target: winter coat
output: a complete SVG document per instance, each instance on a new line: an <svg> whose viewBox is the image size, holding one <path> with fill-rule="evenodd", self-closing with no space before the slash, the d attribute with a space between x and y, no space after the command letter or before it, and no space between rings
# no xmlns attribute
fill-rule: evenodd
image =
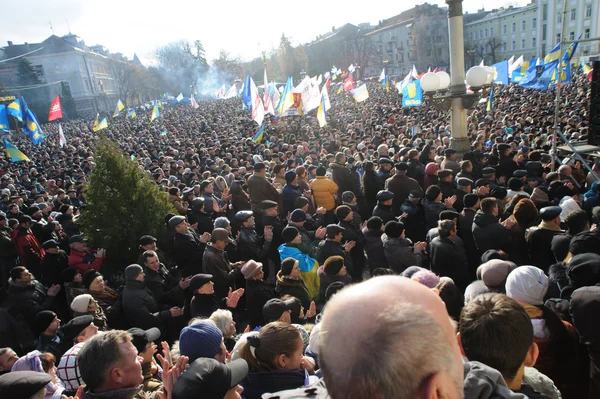
<svg viewBox="0 0 600 399"><path fill-rule="evenodd" d="M123 310L129 327L137 327L145 330L153 327L164 328L166 321L172 318L170 311L166 310L160 311L157 301L153 296L150 290L146 288L143 281L127 280L123 293Z"/></svg>
<svg viewBox="0 0 600 399"><path fill-rule="evenodd" d="M179 215L183 215L185 216L187 214L188 208L187 202L183 201L184 200L177 195L169 194L168 197L168 202L172 204L175 208Z"/></svg>
<svg viewBox="0 0 600 399"><path fill-rule="evenodd" d="M295 204L296 199L304 195L300 191L298 187L290 184L286 184L282 190L282 198L283 208L284 214L290 213L296 209Z"/></svg>
<svg viewBox="0 0 600 399"><path fill-rule="evenodd" d="M551 249L552 240L556 235L565 233L557 226L543 221L539 226L535 226L528 229L525 234L531 265L541 268L546 274L548 271L550 266L557 262Z"/></svg>
<svg viewBox="0 0 600 399"><path fill-rule="evenodd" d="M214 229L213 220L210 215L204 212L198 210L194 210L190 209L187 214L188 218L188 222L191 226L197 223L197 232L200 236L205 232L211 233Z"/></svg>
<svg viewBox="0 0 600 399"><path fill-rule="evenodd" d="M392 203L392 211L396 217L401 214L400 209L401 206L408 197L409 193L414 190L422 193L419 183L414 179L404 174L396 174L387 180L385 184L387 190L395 194Z"/></svg>
<svg viewBox="0 0 600 399"><path fill-rule="evenodd" d="M266 262L270 246L270 242L265 241L263 237L259 236L253 228L242 228L240 231L240 235L238 241L238 251L240 259L244 261L254 260L258 262Z"/></svg>
<svg viewBox="0 0 600 399"><path fill-rule="evenodd" d="M199 237L194 231L189 230L185 233L175 233L174 241L175 259L177 264L183 271L184 276L189 276L202 272L203 256L206 246L207 245L201 242Z"/></svg>
<svg viewBox="0 0 600 399"><path fill-rule="evenodd" d="M276 278L276 290L279 297L286 295L290 295L300 300L305 310L309 309L311 301L312 300L305 283L301 278L296 279L290 276L285 276L279 271Z"/></svg>
<svg viewBox="0 0 600 399"><path fill-rule="evenodd" d="M499 161L499 165L503 175L506 176L507 181L509 180L508 179L512 177L514 172L518 169L518 165L517 164L513 159L511 156L507 157L501 156Z"/></svg>
<svg viewBox="0 0 600 399"><path fill-rule="evenodd" d="M376 216L381 218L383 222L384 225L389 221L395 220L395 216L392 209L392 206L384 205L380 203L378 203L373 210L372 215L372 216Z"/></svg>
<svg viewBox="0 0 600 399"><path fill-rule="evenodd" d="M62 271L69 267L68 260L68 256L65 251L59 250L59 254L46 253L41 263L41 280L44 285L49 287L55 284L59 284L62 282L61 275Z"/></svg>
<svg viewBox="0 0 600 399"><path fill-rule="evenodd" d="M417 181L422 188L424 181L425 170L425 166L417 160L411 159L408 164L407 176Z"/></svg>
<svg viewBox="0 0 600 399"><path fill-rule="evenodd" d="M425 216L423 207L419 204L414 204L410 199L406 199L400 208L400 215L405 213L408 215L401 220L405 226L406 237L414 242L423 241L425 238L426 233L425 226Z"/></svg>
<svg viewBox="0 0 600 399"><path fill-rule="evenodd" d="M389 267L384 251L382 238L383 232L380 230L367 229L365 233L366 243L366 252L368 260L367 261L370 273L372 274L375 269L380 268L389 268Z"/></svg>
<svg viewBox="0 0 600 399"><path fill-rule="evenodd" d="M338 192L342 193L346 191L350 191L356 193L360 191L355 185L355 181L352 176L351 171L342 164L334 163L330 163L330 167L332 171L332 179L338 187Z"/></svg>
<svg viewBox="0 0 600 399"><path fill-rule="evenodd" d="M212 315L213 312L219 309L226 309L226 298L217 298L214 293L209 295L201 294L194 294L191 299L189 305L184 308L184 315L185 319L197 317L208 318Z"/></svg>
<svg viewBox="0 0 600 399"><path fill-rule="evenodd" d="M445 237L436 237L430 244L431 270L438 275L450 277L454 281L456 285L462 289L466 287L469 282L467 257L465 252L451 240Z"/></svg>
<svg viewBox="0 0 600 399"><path fill-rule="evenodd" d="M456 176L461 170L459 163L456 161L445 158L442 162L440 166L440 169L447 169L452 170L454 176L455 175Z"/></svg>
<svg viewBox="0 0 600 399"><path fill-rule="evenodd" d="M211 245L208 245L204 253L203 266L203 273L211 274L213 276L214 290L215 296L218 298L223 298L227 297L229 289L235 290L236 286L235 283L237 278L241 277L241 272L239 267L232 268L226 252L218 249Z"/></svg>
<svg viewBox="0 0 600 399"><path fill-rule="evenodd" d="M268 300L276 297L276 292L272 287L262 280L246 280L246 285L245 292L247 313L251 328L266 325L262 314L262 308Z"/></svg>
<svg viewBox="0 0 600 399"><path fill-rule="evenodd" d="M8 284L9 284L8 291L11 307L15 311L23 316L25 321L32 327L36 314L43 310L51 310L54 306L54 297L47 295L47 288L38 281L33 280L28 284L16 282L10 277Z"/></svg>
<svg viewBox="0 0 600 399"><path fill-rule="evenodd" d="M68 262L69 262L69 266L75 268L82 274L91 269L99 271L105 258L103 257L96 257L95 254L97 252L88 248L85 252L81 252L71 249Z"/></svg>
<svg viewBox="0 0 600 399"><path fill-rule="evenodd" d="M456 189L456 185L454 182L450 182L440 181L437 185L440 189L442 193L442 200L444 200L447 198L452 197L455 193Z"/></svg>
<svg viewBox="0 0 600 399"><path fill-rule="evenodd" d="M348 267L347 265L348 270L355 281L362 281L362 272L365 262L364 247L365 249L366 239L359 226L354 225L352 222L340 221L339 226L344 228L342 242L354 241L356 244L350 251L350 257L352 261Z"/></svg>
<svg viewBox="0 0 600 399"><path fill-rule="evenodd" d="M376 173L373 171L365 171L363 178L363 183L365 195L365 198L367 205L368 212L369 211L373 210L377 204L376 196L379 191L384 189L384 182L380 180Z"/></svg>
<svg viewBox="0 0 600 399"><path fill-rule="evenodd" d="M341 282L345 285L348 285L352 283L352 277L347 273L346 275L342 276L325 272L324 267L320 266L317 273L320 279L320 294L319 298L320 302L324 303L325 301L327 288L334 282Z"/></svg>
<svg viewBox="0 0 600 399"><path fill-rule="evenodd" d="M292 389L300 387L304 385L305 375L305 370L273 370L271 371L251 371L247 376L240 384L244 389L244 398L249 399L261 399L263 394L271 392L276 392L280 390Z"/></svg>
<svg viewBox="0 0 600 399"><path fill-rule="evenodd" d="M39 277L40 267L41 261L45 254L45 252L40 244L31 231L31 230L21 228L17 228L11 232L11 236L16 247L19 256L24 265L38 277Z"/></svg>
<svg viewBox="0 0 600 399"><path fill-rule="evenodd" d="M250 199L252 210L258 214L262 214L260 206L263 200L268 200L274 201L281 205L281 198L279 192L275 188L265 177L254 174L248 179L248 192Z"/></svg>
<svg viewBox="0 0 600 399"><path fill-rule="evenodd" d="M424 208L426 226L427 230L438 226L439 214L443 211L447 209L444 203L431 201L424 199L422 200L423 210Z"/></svg>
<svg viewBox="0 0 600 399"><path fill-rule="evenodd" d="M505 381L501 373L494 369L482 363L474 361L470 362L463 358L464 380L464 399L482 399L486 398L495 399L528 399L525 395L512 392L506 385Z"/></svg>
<svg viewBox="0 0 600 399"><path fill-rule="evenodd" d="M144 282L147 289L151 291L158 304L163 307L183 306L185 301L185 291L179 286L179 282L163 264L160 264L159 269L155 271L147 267L144 268Z"/></svg>
<svg viewBox="0 0 600 399"><path fill-rule="evenodd" d="M502 250L508 253L510 242L510 235L508 230L498 222L498 220L496 216L478 211L474 217L472 229L474 239L480 255L490 249Z"/></svg>
<svg viewBox="0 0 600 399"><path fill-rule="evenodd" d="M0 259L15 259L18 255L17 250L13 241L11 234L11 229L7 227L0 226Z"/></svg>
<svg viewBox="0 0 600 399"><path fill-rule="evenodd" d="M323 176L317 176L310 184L311 191L317 207L322 207L329 211L335 209L336 205L336 201L335 196L339 189L337 184L332 180Z"/></svg>
<svg viewBox="0 0 600 399"><path fill-rule="evenodd" d="M343 246L340 243L327 239L320 242L318 246L317 254L316 259L318 261L319 265L323 265L328 258L334 256L343 256L345 265L348 269L352 264L352 259L349 253L345 251Z"/></svg>
<svg viewBox="0 0 600 399"><path fill-rule="evenodd" d="M410 266L422 266L423 262L423 254L419 252L413 252L412 243L408 239L402 238L392 238L388 237L383 241L384 254L391 269L397 274L401 274L404 270Z"/></svg>

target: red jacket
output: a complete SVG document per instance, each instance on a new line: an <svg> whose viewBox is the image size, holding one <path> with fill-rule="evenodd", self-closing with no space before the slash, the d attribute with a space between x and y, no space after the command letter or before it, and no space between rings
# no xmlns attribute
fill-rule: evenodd
<svg viewBox="0 0 600 399"><path fill-rule="evenodd" d="M25 266L30 267L35 265L39 265L45 254L45 252L31 231L25 229L19 228L14 230L10 233L17 250L18 254Z"/></svg>
<svg viewBox="0 0 600 399"><path fill-rule="evenodd" d="M86 271L91 269L99 271L105 258L98 258L94 255L96 251L89 249L85 252L81 252L71 249L68 261L69 265L70 266L78 270L82 274Z"/></svg>

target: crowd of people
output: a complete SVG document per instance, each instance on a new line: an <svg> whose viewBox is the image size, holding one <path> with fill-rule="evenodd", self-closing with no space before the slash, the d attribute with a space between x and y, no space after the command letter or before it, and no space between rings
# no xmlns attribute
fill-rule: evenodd
<svg viewBox="0 0 600 399"><path fill-rule="evenodd" d="M11 140L31 159L28 163L0 160L0 264L3 306L0 310L0 398L216 398L530 398L600 398L600 198L597 180L578 160L554 158L550 152L555 125L553 91L533 91L512 85L496 87L491 112L483 102L468 112L469 151L459 159L450 144L449 114L430 106L403 108L399 94L369 81L370 100L356 104L350 95L330 89L332 107L327 112L327 126L319 128L315 116L267 117L263 142L252 142L257 127L238 98L164 107L158 120L151 122L141 110L136 118L114 117L105 131L93 133L91 120L62 121L67 146L60 147L57 124L44 125L48 138L38 147L16 137ZM86 210L86 181L94 169L94 142L101 132L116 143L167 196L174 212L165 216L166 240L140 236L137 263L108 266L107 250L89 247L77 221ZM571 141L588 137L589 82L577 74L571 84L565 86L557 124ZM600 166L590 159L594 172Z"/></svg>

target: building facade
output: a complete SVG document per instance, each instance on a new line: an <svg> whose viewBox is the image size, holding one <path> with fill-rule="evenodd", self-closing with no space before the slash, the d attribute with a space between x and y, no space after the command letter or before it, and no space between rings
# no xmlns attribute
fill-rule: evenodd
<svg viewBox="0 0 600 399"><path fill-rule="evenodd" d="M94 115L98 112L112 112L118 99L118 85L113 68L116 61L105 54L100 54L102 46L94 46L95 52L75 35L70 34L62 37L54 35L40 43L15 45L11 42L2 49L3 58L11 58L26 55L13 61L6 62L0 64L0 80L7 91L15 87L19 87L17 71L20 60L24 58L31 62L41 80L48 85L48 92L50 99L61 92L61 82L65 82L69 87L79 116ZM21 94L27 98L27 94L24 90Z"/></svg>

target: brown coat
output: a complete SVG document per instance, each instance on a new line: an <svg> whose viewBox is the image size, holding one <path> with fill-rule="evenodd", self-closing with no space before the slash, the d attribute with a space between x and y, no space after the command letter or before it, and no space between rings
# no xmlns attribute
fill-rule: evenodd
<svg viewBox="0 0 600 399"><path fill-rule="evenodd" d="M262 201L267 200L276 201L279 205L280 210L281 208L281 195L269 181L265 177L254 174L248 179L248 192L250 199L252 211L261 214L260 205Z"/></svg>
<svg viewBox="0 0 600 399"><path fill-rule="evenodd" d="M395 216L399 216L401 213L400 208L409 195L410 191L417 190L422 192L421 187L415 179L411 178L404 174L402 175L396 174L385 181L386 189L394 194L392 205L392 210Z"/></svg>
<svg viewBox="0 0 600 399"><path fill-rule="evenodd" d="M174 206L179 214L184 216L187 214L188 208L187 202L182 200L179 196L171 194L169 194L168 198L168 202L174 205Z"/></svg>

